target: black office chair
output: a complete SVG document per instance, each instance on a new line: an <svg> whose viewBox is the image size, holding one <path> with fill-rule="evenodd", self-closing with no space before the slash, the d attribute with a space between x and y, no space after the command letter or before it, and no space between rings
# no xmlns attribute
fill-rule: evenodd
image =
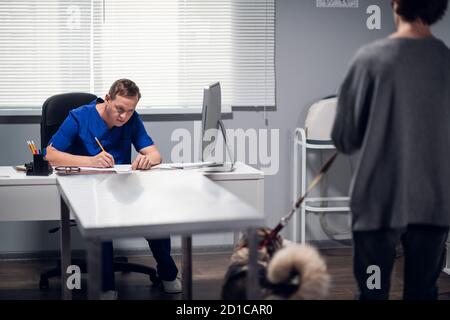
<svg viewBox="0 0 450 320"><path fill-rule="evenodd" d="M44 103L42 109L42 113L40 125L41 145L41 150L45 150L51 138L57 131L72 109L89 103L98 97L88 93L67 93L65 94L60 94L49 97ZM117 272L133 272L147 274L153 284L157 285L160 281L154 268L149 267L137 264L129 263L127 257L114 257L114 270ZM59 260L56 267L40 275L39 289L43 290L49 289L49 278L61 276L61 264ZM80 267L81 272L86 273L86 261L79 259L72 259L72 264ZM60 227L49 229L49 233L54 233L58 231ZM71 226L76 226L75 221L71 221Z"/></svg>

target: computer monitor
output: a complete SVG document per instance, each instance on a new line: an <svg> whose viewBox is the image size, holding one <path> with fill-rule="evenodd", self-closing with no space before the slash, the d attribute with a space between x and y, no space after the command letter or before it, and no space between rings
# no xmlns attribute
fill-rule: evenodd
<svg viewBox="0 0 450 320"><path fill-rule="evenodd" d="M205 162L205 150L217 146L218 133L221 132L225 143L226 149L230 157L231 161L228 165L224 163L222 166L214 166L208 169L208 171L214 171L233 170L235 161L233 156L227 143L225 128L221 119L221 91L220 82L215 82L204 88L203 93L202 123L201 137L200 160ZM215 132L215 134L213 143L210 138L211 132Z"/></svg>

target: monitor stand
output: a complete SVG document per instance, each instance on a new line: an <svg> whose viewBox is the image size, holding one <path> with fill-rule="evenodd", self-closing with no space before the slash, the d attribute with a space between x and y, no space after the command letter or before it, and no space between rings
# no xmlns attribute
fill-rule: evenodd
<svg viewBox="0 0 450 320"><path fill-rule="evenodd" d="M218 166L216 163L214 166L202 168L201 171L206 172L229 172L234 170L235 168L235 158L233 154L232 153L227 141L225 127L221 119L220 121L219 119L218 123L221 130L224 141L228 155L229 155L231 162L226 162Z"/></svg>

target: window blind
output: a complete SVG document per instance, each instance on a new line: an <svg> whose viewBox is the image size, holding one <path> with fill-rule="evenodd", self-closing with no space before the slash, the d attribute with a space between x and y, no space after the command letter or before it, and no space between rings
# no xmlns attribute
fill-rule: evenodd
<svg viewBox="0 0 450 320"><path fill-rule="evenodd" d="M233 106L271 106L275 104L274 48L275 8L274 0L133 0L125 1L103 0L42 0L4 1L0 2L0 108L23 107L40 107L47 97L58 93L79 91L90 92L102 96L107 92L112 82L120 78L129 78L136 82L143 94L139 107L201 107L203 87L215 81L221 81L223 104Z"/></svg>

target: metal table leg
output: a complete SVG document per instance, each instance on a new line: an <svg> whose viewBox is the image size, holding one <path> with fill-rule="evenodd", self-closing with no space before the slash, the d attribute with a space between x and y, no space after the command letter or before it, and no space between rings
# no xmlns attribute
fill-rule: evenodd
<svg viewBox="0 0 450 320"><path fill-rule="evenodd" d="M87 239L87 260L88 282L88 300L99 300L101 291L102 274L101 263L102 252L101 241L95 238L93 239Z"/></svg>
<svg viewBox="0 0 450 320"><path fill-rule="evenodd" d="M192 236L183 236L182 239L182 284L183 288L182 297L185 300L192 300Z"/></svg>
<svg viewBox="0 0 450 320"><path fill-rule="evenodd" d="M72 300L72 291L68 288L67 283L68 276L67 269L71 263L71 245L70 222L70 211L65 202L62 196L60 201L61 205L60 236L61 264L61 292L63 300Z"/></svg>

